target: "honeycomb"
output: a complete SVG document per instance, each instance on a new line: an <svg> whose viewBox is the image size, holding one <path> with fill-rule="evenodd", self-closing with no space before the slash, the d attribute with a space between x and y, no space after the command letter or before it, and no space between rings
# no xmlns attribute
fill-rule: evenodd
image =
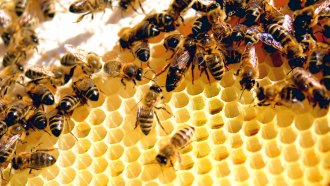
<svg viewBox="0 0 330 186"><path fill-rule="evenodd" d="M330 185L330 112L307 106L300 110L280 106L272 107L259 107L255 105L253 91L245 91L240 99L241 89L235 73L238 66L233 65L220 82L212 80L210 84L204 75L199 78L199 73L194 74L197 78L192 85L190 71L176 90L170 93L164 92L166 107L173 115L161 110L157 111L166 133L154 122L153 130L145 137L138 128L134 129L137 104L151 84L147 79L134 86L131 82L125 88L118 79L107 78L101 73L93 77L101 92L99 101L77 108L66 128L67 132L56 138L41 131L34 132L27 138L28 142L27 150L42 142L40 148L54 146L54 154L57 158L56 165L29 174L29 170L12 173L10 181L8 178L9 168L4 171L4 178L9 181L8 185L144 185L148 186L165 184L182 185ZM144 16L133 11L122 12L116 8L95 15L92 22L88 16L79 24L73 24L78 15L59 12L53 21L43 23L37 30L42 40L38 51L31 60L32 63L54 65L65 51L63 44L67 43L102 54L104 61L118 57L129 62L137 62L129 51L122 51L118 46L116 34L121 28L137 24ZM162 168L153 162L158 150L165 141L179 129L188 125L195 126L195 137L193 142L181 151L181 162L175 164L174 168ZM261 85L265 85L285 78L289 68L286 64L276 68L270 61L270 57L262 51L258 50ZM166 53L161 43L162 35L152 39L151 67L158 71L164 66L171 53ZM156 11L154 0L142 2L145 10ZM187 18L187 23L180 31L186 34L191 24ZM158 78L158 84L165 85L165 74ZM168 6L169 1L159 1L164 5L159 8ZM62 2L66 7L73 1ZM60 93L65 94L65 87Z"/></svg>

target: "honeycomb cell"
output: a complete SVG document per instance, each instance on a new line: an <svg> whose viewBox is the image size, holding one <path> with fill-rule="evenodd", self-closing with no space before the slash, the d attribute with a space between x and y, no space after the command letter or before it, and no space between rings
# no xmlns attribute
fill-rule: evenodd
<svg viewBox="0 0 330 186"><path fill-rule="evenodd" d="M140 139L140 144L141 148L145 150L150 149L154 147L157 141L157 136L152 134L149 134L149 135L142 137L141 141Z"/></svg>
<svg viewBox="0 0 330 186"><path fill-rule="evenodd" d="M247 138L246 143L246 149L251 152L256 152L260 150L261 150L262 146L262 144L258 136L255 136Z"/></svg>
<svg viewBox="0 0 330 186"><path fill-rule="evenodd" d="M93 143L93 146L91 150L91 155L96 158L96 157L103 156L106 152L108 148L106 144L102 141L98 142Z"/></svg>
<svg viewBox="0 0 330 186"><path fill-rule="evenodd" d="M291 110L283 109L282 111L282 109L278 111L276 115L276 121L278 126L283 128L287 127L291 125L294 119L294 114Z"/></svg>
<svg viewBox="0 0 330 186"><path fill-rule="evenodd" d="M163 173L165 174L161 174L163 175L159 177L159 180L161 184L169 184L173 182L176 178L177 177L176 172L173 168L166 168L168 169L163 169Z"/></svg>
<svg viewBox="0 0 330 186"><path fill-rule="evenodd" d="M129 186L142 186L142 181L141 180L137 178L138 179L135 179L127 181L126 185L127 184Z"/></svg>
<svg viewBox="0 0 330 186"><path fill-rule="evenodd" d="M328 117L326 117L324 118L316 119L314 125L316 134L320 135L329 134L330 130L330 127L329 122L330 124ZM329 125L326 125L327 124Z"/></svg>
<svg viewBox="0 0 330 186"><path fill-rule="evenodd" d="M280 67L278 68L272 68L270 72L269 73L268 78L273 81L277 81L285 79L287 77L287 73L283 70L284 69Z"/></svg>
<svg viewBox="0 0 330 186"><path fill-rule="evenodd" d="M99 99L96 101L89 101L88 104L91 108L96 108L102 106L102 105L105 101L105 95L102 93L99 94Z"/></svg>
<svg viewBox="0 0 330 186"><path fill-rule="evenodd" d="M121 160L115 160L108 163L110 164L103 168L106 169L107 166L109 168L109 172L106 173L111 175L109 176L115 177L121 175L124 170L125 166ZM105 160L100 163L104 162L105 164L106 160Z"/></svg>
<svg viewBox="0 0 330 186"><path fill-rule="evenodd" d="M89 107L84 105L85 106L81 106L75 109L72 115L72 118L77 122L82 122L88 117L90 113L90 109Z"/></svg>
<svg viewBox="0 0 330 186"><path fill-rule="evenodd" d="M223 87L230 87L234 85L235 81L234 71L229 71L225 73L224 74L224 75L221 81L220 80L220 85Z"/></svg>
<svg viewBox="0 0 330 186"><path fill-rule="evenodd" d="M60 186L60 185L56 180L52 180L43 184L46 186Z"/></svg>
<svg viewBox="0 0 330 186"><path fill-rule="evenodd" d="M103 140L106 136L107 135L107 131L104 126L96 126L92 128L91 131L90 135L90 139L94 141L94 142L97 141Z"/></svg>
<svg viewBox="0 0 330 186"><path fill-rule="evenodd" d="M329 140L330 142L330 137L329 135L325 135L320 137L319 138L319 139L317 143L318 150L323 153L329 152L330 150L330 145Z"/></svg>
<svg viewBox="0 0 330 186"><path fill-rule="evenodd" d="M112 112L108 114L107 113L106 122L105 120L106 125L110 128L114 128L118 127L122 124L123 120L123 118L121 114L119 112L115 111L113 112Z"/></svg>
<svg viewBox="0 0 330 186"><path fill-rule="evenodd" d="M261 111L260 107L257 111L258 115L257 116L257 120L262 123L265 124L273 120L273 119L275 115L275 113L273 109L268 107L267 108L263 108Z"/></svg>
<svg viewBox="0 0 330 186"><path fill-rule="evenodd" d="M93 161L91 168L91 170L94 174L98 174L104 172L108 166L108 163L106 159L102 157L97 157L99 158L94 158Z"/></svg>
<svg viewBox="0 0 330 186"><path fill-rule="evenodd" d="M204 174L206 175L199 176L197 177L197 181L198 185L213 185L213 180L209 174Z"/></svg>
<svg viewBox="0 0 330 186"><path fill-rule="evenodd" d="M177 123L183 123L187 122L190 118L190 115L187 109L185 108L181 108L183 109L178 109L174 114L174 118L176 122Z"/></svg>
<svg viewBox="0 0 330 186"><path fill-rule="evenodd" d="M110 96L109 96L106 98L105 105L106 110L109 112L118 110L120 107L122 102L121 98L117 95L112 95Z"/></svg>
<svg viewBox="0 0 330 186"><path fill-rule="evenodd" d="M109 183L109 180L108 173L106 174L98 174L93 176L92 185L104 185L104 183ZM116 181L113 177L111 180L111 184L114 185L116 184Z"/></svg>
<svg viewBox="0 0 330 186"><path fill-rule="evenodd" d="M274 175L278 175L282 173L284 170L284 168L282 162L280 158L276 158L271 160L270 160L267 165L269 172Z"/></svg>
<svg viewBox="0 0 330 186"><path fill-rule="evenodd" d="M241 121L237 119L231 119L233 120L228 120L226 123L227 127L227 131L230 133L238 133L241 129L243 124L242 121Z"/></svg>
<svg viewBox="0 0 330 186"><path fill-rule="evenodd" d="M214 155L212 155L214 160L219 161L221 161L227 158L228 156L229 158L229 153L227 147L222 145L218 146L216 146L213 151L212 154Z"/></svg>
<svg viewBox="0 0 330 186"><path fill-rule="evenodd" d="M203 127L197 127L199 128L195 128L195 132L194 137L197 142L204 141L208 139L209 135L208 130L207 132L207 128Z"/></svg>
<svg viewBox="0 0 330 186"><path fill-rule="evenodd" d="M203 96L199 95L192 97L190 104L190 108L192 108L192 110L200 110L204 109L205 105L205 102Z"/></svg>
<svg viewBox="0 0 330 186"><path fill-rule="evenodd" d="M248 137L253 136L257 134L260 128L260 126L258 122L256 121L250 121L252 122L247 122L245 123L243 128L244 132L244 134Z"/></svg>
<svg viewBox="0 0 330 186"><path fill-rule="evenodd" d="M108 152L109 152L108 156L110 160L116 160L120 158L124 152L124 147L120 144L113 144L115 145L110 145L109 148Z"/></svg>
<svg viewBox="0 0 330 186"><path fill-rule="evenodd" d="M13 185L26 185L28 179L27 175L21 174L22 175L18 174L14 174L12 178L10 180L10 184Z"/></svg>
<svg viewBox="0 0 330 186"><path fill-rule="evenodd" d="M266 154L269 158L273 158L278 157L281 153L281 149L280 151L281 147L278 145L277 141L269 141L269 142L264 144L265 146L265 150Z"/></svg>
<svg viewBox="0 0 330 186"><path fill-rule="evenodd" d="M224 104L217 98L213 98L209 100L208 103L208 108L209 114L214 115L222 111L222 110L224 106Z"/></svg>
<svg viewBox="0 0 330 186"><path fill-rule="evenodd" d="M303 170L300 164L298 163L299 162L295 163L287 165L288 166L287 169L288 169L287 172L288 176L292 179L298 179L302 177L303 175Z"/></svg>
<svg viewBox="0 0 330 186"><path fill-rule="evenodd" d="M130 84L125 85L127 86L125 88L122 84L121 87L123 88L119 89L118 96L119 94L121 98L125 99L132 98L136 92L136 88L134 88L134 85L133 85L129 83Z"/></svg>
<svg viewBox="0 0 330 186"><path fill-rule="evenodd" d="M208 141L204 141L202 142L201 142L195 145L194 148L198 150L196 150L197 158L202 158L206 156L210 153L211 150L209 144L208 146Z"/></svg>
<svg viewBox="0 0 330 186"><path fill-rule="evenodd" d="M247 181L245 180L249 179L249 175L248 171L244 165L240 165L242 166L235 167L233 171L234 175L236 181L240 182Z"/></svg>
<svg viewBox="0 0 330 186"><path fill-rule="evenodd" d="M224 115L228 118L233 118L239 116L241 113L240 109L238 108L240 108L238 103L234 102L230 102L226 104L225 103L224 110Z"/></svg>
<svg viewBox="0 0 330 186"><path fill-rule="evenodd" d="M191 96L198 95L202 93L204 89L204 85L203 82L199 81L196 81L194 84L188 83L186 87L187 93Z"/></svg>
<svg viewBox="0 0 330 186"><path fill-rule="evenodd" d="M125 154L124 159L126 162L130 162L131 163L137 161L137 159L138 159L140 155L140 151L138 147L134 146L130 147L129 147L125 150Z"/></svg>
<svg viewBox="0 0 330 186"><path fill-rule="evenodd" d="M185 172L182 172L178 175L179 179L179 181L180 185L185 186L189 186L193 184L194 182L195 177L193 173L188 171L183 171Z"/></svg>
<svg viewBox="0 0 330 186"><path fill-rule="evenodd" d="M225 134L223 130L213 130L212 133L212 140L213 144L221 144L225 143L226 139L227 141L227 136Z"/></svg>
<svg viewBox="0 0 330 186"><path fill-rule="evenodd" d="M138 100L138 102L134 99L127 99L123 102L122 107L124 107L125 112L127 115L131 114L135 114L137 113L139 104L137 103L143 98L141 97L142 98Z"/></svg>
<svg viewBox="0 0 330 186"><path fill-rule="evenodd" d="M192 121L192 124L196 126L202 126L206 124L208 120L207 116L205 115L205 111L194 111L191 117Z"/></svg>
<svg viewBox="0 0 330 186"><path fill-rule="evenodd" d="M236 87L230 87L223 89L221 92L221 100L225 102L231 102L237 99L238 97L238 91Z"/></svg>
<svg viewBox="0 0 330 186"><path fill-rule="evenodd" d="M122 141L124 137L124 133L122 129L118 128L114 129L113 129L109 131L109 136L108 134L109 140L107 141L111 144L115 144L118 143Z"/></svg>
<svg viewBox="0 0 330 186"><path fill-rule="evenodd" d="M213 129L214 130L219 129L223 127L224 123L222 116L219 114L215 114L217 115L210 116L209 119L209 128Z"/></svg>
<svg viewBox="0 0 330 186"><path fill-rule="evenodd" d="M217 185L226 186L230 186L231 184L231 180L227 178L222 178L224 179L219 179L215 181L216 186Z"/></svg>
<svg viewBox="0 0 330 186"><path fill-rule="evenodd" d="M312 131L306 131L302 132L299 136L299 141L300 147L304 148L308 148L312 147L315 143L315 138L311 132Z"/></svg>
<svg viewBox="0 0 330 186"><path fill-rule="evenodd" d="M140 133L142 133L140 129L135 129L135 131L126 131L124 138L123 140L122 138L122 143L127 147L133 146L137 144L138 143L140 139L142 134Z"/></svg>
<svg viewBox="0 0 330 186"><path fill-rule="evenodd" d="M29 180L29 181L27 185L43 185L43 180L39 177L35 177L30 179Z"/></svg>
<svg viewBox="0 0 330 186"><path fill-rule="evenodd" d="M52 180L56 178L60 171L59 167L56 165L54 165L48 168L43 170L41 176L42 174L43 179L47 181L48 181Z"/></svg>
<svg viewBox="0 0 330 186"><path fill-rule="evenodd" d="M215 169L214 169L216 176L221 178L224 177L229 176L231 172L230 167L229 169L230 165L229 167L228 162L224 161L216 164L213 165L215 165Z"/></svg>
<svg viewBox="0 0 330 186"><path fill-rule="evenodd" d="M294 129L290 127L283 129L279 131L279 138L281 142L285 144L289 144L294 143L297 137L297 135Z"/></svg>
<svg viewBox="0 0 330 186"><path fill-rule="evenodd" d="M77 176L76 177L74 181L74 183L81 186L85 186L89 185L92 180L93 176L88 170L81 170Z"/></svg>
<svg viewBox="0 0 330 186"><path fill-rule="evenodd" d="M308 114L301 114L296 116L295 119L295 127L299 130L305 130L309 129L312 125L313 123L313 119L311 115L307 113Z"/></svg>
<svg viewBox="0 0 330 186"><path fill-rule="evenodd" d="M76 175L76 171L73 168L69 167L68 168L62 169L61 170L59 173L59 181L63 184L67 184L71 183L74 179Z"/></svg>
<svg viewBox="0 0 330 186"><path fill-rule="evenodd" d="M267 64L263 63L259 65L259 79L262 79L266 77L269 73L270 72L270 68Z"/></svg>
<svg viewBox="0 0 330 186"><path fill-rule="evenodd" d="M261 169L265 167L265 165L266 165L263 157L262 154L258 153L253 153L255 154L252 154L249 160L250 163L249 164L252 169Z"/></svg>
<svg viewBox="0 0 330 186"><path fill-rule="evenodd" d="M78 156L77 155L77 159L75 163L75 167L79 170L87 169L92 163L93 160L92 159L90 155L88 154L82 154Z"/></svg>
<svg viewBox="0 0 330 186"><path fill-rule="evenodd" d="M315 167L319 164L320 160L319 157L314 150L315 149L307 149L302 153L302 157L303 163L304 165L310 167Z"/></svg>
<svg viewBox="0 0 330 186"><path fill-rule="evenodd" d="M257 115L256 110L254 107L248 106L242 105L244 106L240 106L242 107L242 113L244 122L245 121L250 121L256 118Z"/></svg>
<svg viewBox="0 0 330 186"><path fill-rule="evenodd" d="M89 123L93 125L99 125L105 120L106 116L103 110L99 109L95 109L97 110L94 110L90 113L89 118Z"/></svg>
<svg viewBox="0 0 330 186"><path fill-rule="evenodd" d="M297 161L300 157L301 155L296 146L296 145L293 144L288 146L283 147L283 152L284 158L286 162L293 162Z"/></svg>
<svg viewBox="0 0 330 186"><path fill-rule="evenodd" d="M171 101L171 102L174 106L174 107L178 108L182 108L187 106L189 102L189 99L186 93L182 92L174 94L173 95Z"/></svg>
<svg viewBox="0 0 330 186"><path fill-rule="evenodd" d="M188 170L192 169L195 163L191 156L187 154L182 153L180 154L181 162L179 158L179 160L177 164L178 164L179 170Z"/></svg>
<svg viewBox="0 0 330 186"><path fill-rule="evenodd" d="M210 98L215 97L219 95L221 89L219 85L216 83L215 83L210 86L206 86L204 90L204 94L206 98Z"/></svg>
<svg viewBox="0 0 330 186"><path fill-rule="evenodd" d="M316 167L314 168L307 169L307 178L310 182L314 183L321 182L323 178L323 174L321 173L320 172L318 168Z"/></svg>
<svg viewBox="0 0 330 186"><path fill-rule="evenodd" d="M273 123L268 123L270 124L264 125L261 127L261 135L263 139L268 140L274 139L277 135L278 133L277 129L274 125Z"/></svg>
<svg viewBox="0 0 330 186"><path fill-rule="evenodd" d="M238 148L242 146L243 142L243 141L240 134L237 133L237 134L230 135L229 138L229 142L232 148Z"/></svg>
<svg viewBox="0 0 330 186"><path fill-rule="evenodd" d="M127 178L131 179L134 178L138 177L141 172L141 165L137 162L133 162L135 163L131 163L126 166L125 170Z"/></svg>
<svg viewBox="0 0 330 186"><path fill-rule="evenodd" d="M255 172L255 179L253 179L255 185L259 186L266 185L268 184L269 180L266 175L265 171L260 170L260 171Z"/></svg>
<svg viewBox="0 0 330 186"><path fill-rule="evenodd" d="M91 129L89 124L85 122L81 122L83 123L79 123L76 127L75 130L76 130L75 135L77 138L86 138L84 137L88 136L89 133ZM81 140L83 139L79 139Z"/></svg>
<svg viewBox="0 0 330 186"><path fill-rule="evenodd" d="M68 150L75 146L76 140L72 134L62 134L59 139L58 142L58 148L62 150Z"/></svg>
<svg viewBox="0 0 330 186"><path fill-rule="evenodd" d="M70 167L75 162L76 156L73 152L69 151L61 151L60 155L57 161L58 161L59 164L57 164L63 168L68 167Z"/></svg>
<svg viewBox="0 0 330 186"><path fill-rule="evenodd" d="M237 164L242 164L246 161L246 157L247 158L243 148L237 148L239 149L232 150L231 155L231 157L233 164L239 165Z"/></svg>

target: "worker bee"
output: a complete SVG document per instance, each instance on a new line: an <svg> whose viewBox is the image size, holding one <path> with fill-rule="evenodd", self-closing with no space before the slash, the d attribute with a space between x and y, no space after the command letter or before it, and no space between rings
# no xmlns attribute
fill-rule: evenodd
<svg viewBox="0 0 330 186"><path fill-rule="evenodd" d="M15 0L15 12L17 16L21 16L24 12L29 4L30 0Z"/></svg>
<svg viewBox="0 0 330 186"><path fill-rule="evenodd" d="M0 142L0 163L2 168L5 164L10 162L12 157L13 157L15 150L16 152L16 147L18 142L24 140L26 133L25 129L19 124L15 124L15 125L10 126L5 134L1 137Z"/></svg>
<svg viewBox="0 0 330 186"><path fill-rule="evenodd" d="M321 83L326 87L329 92L330 88L330 65L324 65L323 68L323 78L321 79ZM328 59L328 64L330 60ZM328 56L327 58L329 58L329 54Z"/></svg>
<svg viewBox="0 0 330 186"><path fill-rule="evenodd" d="M253 44L249 43L248 43L245 48L245 50L242 55L241 60L241 64L240 68L237 72L236 74L241 76L240 85L241 83L242 89L242 90L246 90L244 89L250 90L252 89L256 82L256 80L259 76L258 63L258 57L257 59L255 48Z"/></svg>
<svg viewBox="0 0 330 186"><path fill-rule="evenodd" d="M218 44L225 43L232 43L232 39L231 38L233 34L233 29L230 24L229 24L225 22L220 22L218 23L213 25L211 29L213 33L213 35Z"/></svg>
<svg viewBox="0 0 330 186"><path fill-rule="evenodd" d="M170 139L169 143L168 143L159 150L159 152L156 157L156 161L162 166L168 167L169 166L174 167L174 164L178 158L181 162L179 150L185 147L189 144L190 144L194 135L195 130L194 127L189 126L184 128L183 128L175 133Z"/></svg>
<svg viewBox="0 0 330 186"><path fill-rule="evenodd" d="M209 22L212 26L222 22L224 22L227 17L226 13L224 12L219 3L214 3L210 5L209 6L208 10L207 15L206 13Z"/></svg>
<svg viewBox="0 0 330 186"><path fill-rule="evenodd" d="M52 19L55 15L56 11L55 6L55 0L41 0L40 5L41 11L42 9L43 15L47 18Z"/></svg>
<svg viewBox="0 0 330 186"><path fill-rule="evenodd" d="M56 137L59 137L61 134L63 130L64 125L66 120L65 119L65 113L64 113L59 109L57 108L48 113L48 122L51 133Z"/></svg>
<svg viewBox="0 0 330 186"><path fill-rule="evenodd" d="M32 108L32 100L28 98L29 99L24 98L24 99L18 101L11 104L7 109L5 113L5 121L8 126L10 126L19 122L21 122Z"/></svg>
<svg viewBox="0 0 330 186"><path fill-rule="evenodd" d="M328 108L330 100L330 97L328 96L327 89L322 85L320 83L311 73L307 71L302 68L294 68L292 72L291 79L296 86L301 90L307 94L307 99L315 104L313 106L319 105L320 108Z"/></svg>
<svg viewBox="0 0 330 186"><path fill-rule="evenodd" d="M7 124L3 121L0 121L0 138L7 132L8 128Z"/></svg>
<svg viewBox="0 0 330 186"><path fill-rule="evenodd" d="M77 109L77 107L85 102L84 99L81 98L75 95L68 95L66 96L65 96L60 100L59 105L60 110L66 113L74 112L73 111L76 107Z"/></svg>
<svg viewBox="0 0 330 186"><path fill-rule="evenodd" d="M198 18L194 21L194 22L192 26L192 32L194 36L197 36L199 34L208 32L211 28L212 27L208 20L207 16L202 16Z"/></svg>
<svg viewBox="0 0 330 186"><path fill-rule="evenodd" d="M27 58L26 53L23 51L11 50L9 50L4 54L2 63L4 67L6 67L12 65L19 65L24 64Z"/></svg>
<svg viewBox="0 0 330 186"><path fill-rule="evenodd" d="M172 17L168 14L166 12L162 12L160 13L155 13L147 15L145 19L144 20L148 21L153 24L157 26L160 31L169 32L175 30L174 21Z"/></svg>
<svg viewBox="0 0 330 186"><path fill-rule="evenodd" d="M7 94L8 91L10 87L16 84L23 84L24 79L22 75L22 74L24 71L24 70L23 66L19 65L11 65L7 66L1 71L0 76L0 97L2 97Z"/></svg>
<svg viewBox="0 0 330 186"><path fill-rule="evenodd" d="M149 23L149 21L142 21L142 22L136 25L132 28L130 28L124 31L122 35L121 35L119 40L121 48L129 48L132 46L133 42L141 40L145 40L155 36L157 36L161 33L160 32L159 28L155 25Z"/></svg>
<svg viewBox="0 0 330 186"><path fill-rule="evenodd" d="M24 152L23 152L13 157L13 158L11 161L11 165L13 169L17 170L30 169L29 173L31 173L33 169L34 170L38 170L51 166L56 163L56 158L53 156L45 152L42 152L46 150L38 150L35 152L30 152L32 153Z"/></svg>
<svg viewBox="0 0 330 186"><path fill-rule="evenodd" d="M71 4L69 8L69 12L79 14L83 13L83 15L79 16L77 20L76 19L76 23L80 22L86 15L91 14L93 19L95 13L103 11L105 11L106 8L111 8L112 10L112 0L77 0Z"/></svg>
<svg viewBox="0 0 330 186"><path fill-rule="evenodd" d="M169 7L166 12L172 17L175 21L180 17L183 23L182 13L183 13L187 10L189 6L193 1L194 0L172 0L172 1L169 6Z"/></svg>
<svg viewBox="0 0 330 186"><path fill-rule="evenodd" d="M134 42L132 48L131 47L132 52L136 58L137 58L142 62L147 62L149 60L150 56L150 50L149 43L145 40L140 41Z"/></svg>
<svg viewBox="0 0 330 186"><path fill-rule="evenodd" d="M109 61L104 64L103 69L106 74L111 77L121 77L121 82L125 87L126 85L125 81L133 81L134 84L136 84L136 81L134 80L141 81L142 77L143 69L139 67L132 63L126 63L116 60L111 60L113 61Z"/></svg>
<svg viewBox="0 0 330 186"><path fill-rule="evenodd" d="M257 24L259 21L260 16L263 14L264 6L265 1L256 0L252 0L248 2L246 6L247 8L245 10L245 20L243 24L249 26L251 26Z"/></svg>
<svg viewBox="0 0 330 186"><path fill-rule="evenodd" d="M72 87L75 92L77 95L77 96L85 98L92 101L98 101L99 97L99 91L97 87L94 83L92 79L88 76L84 74L76 78L73 82Z"/></svg>
<svg viewBox="0 0 330 186"><path fill-rule="evenodd" d="M214 50L213 52L204 56L205 65L210 72L214 79L219 80L221 80L224 74L225 70L225 58L222 52L218 51L219 50Z"/></svg>
<svg viewBox="0 0 330 186"><path fill-rule="evenodd" d="M155 104L158 104L160 100L165 99L162 95L162 91L161 87L155 84L154 84L150 86L149 90L146 94L142 99L142 101L138 108L135 126L136 129L139 125L144 135L148 135L150 133L154 119L154 113L155 115L158 123L165 132L167 131L164 128L161 124L157 114L155 110L153 109L162 109L169 113L170 114L165 107L159 107Z"/></svg>
<svg viewBox="0 0 330 186"><path fill-rule="evenodd" d="M42 110L36 110L27 120L27 124L29 128L36 128L40 130L44 130L47 126L48 122L47 124L47 118L45 112Z"/></svg>
<svg viewBox="0 0 330 186"><path fill-rule="evenodd" d="M292 11L299 10L303 8L302 3L304 1L300 0L289 0L288 2L288 6Z"/></svg>
<svg viewBox="0 0 330 186"><path fill-rule="evenodd" d="M164 38L163 45L166 50L171 50L174 54L174 52L177 48L179 45L179 44L183 39L184 38L182 34L178 33L172 33L170 34Z"/></svg>
<svg viewBox="0 0 330 186"><path fill-rule="evenodd" d="M118 5L119 3L119 7L123 10L127 10L129 6L130 7L136 12L137 12L136 7L135 9L135 4L137 4L138 3L143 13L145 13L145 12L142 6L140 1L138 0L119 0Z"/></svg>
<svg viewBox="0 0 330 186"><path fill-rule="evenodd" d="M25 76L30 79L32 80L36 80L50 77L54 76L54 74L51 70L46 68L42 66L36 65L32 65L34 66L28 66L27 70L25 72Z"/></svg>
<svg viewBox="0 0 330 186"><path fill-rule="evenodd" d="M29 96L32 98L34 106L37 108L42 104L47 105L53 105L55 100L54 96L50 90L49 90L45 84L40 84L35 81L29 81L26 85L26 90Z"/></svg>

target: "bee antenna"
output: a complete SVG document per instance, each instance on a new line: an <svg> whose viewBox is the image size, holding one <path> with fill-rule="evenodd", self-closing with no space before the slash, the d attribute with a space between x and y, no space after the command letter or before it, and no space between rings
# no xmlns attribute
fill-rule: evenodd
<svg viewBox="0 0 330 186"><path fill-rule="evenodd" d="M242 92L241 94L239 99L240 101L245 90L245 87L242 91Z"/></svg>

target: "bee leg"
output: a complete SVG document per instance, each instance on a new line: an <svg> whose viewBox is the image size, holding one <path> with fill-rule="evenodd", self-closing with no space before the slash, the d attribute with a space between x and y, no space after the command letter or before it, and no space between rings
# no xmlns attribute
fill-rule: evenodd
<svg viewBox="0 0 330 186"><path fill-rule="evenodd" d="M142 6L141 2L139 0L138 2L140 7L144 15L145 13L145 11L143 7Z"/></svg>
<svg viewBox="0 0 330 186"><path fill-rule="evenodd" d="M160 109L161 109L167 112L168 114L173 115L173 114L164 107L154 107L159 110Z"/></svg>
<svg viewBox="0 0 330 186"><path fill-rule="evenodd" d="M171 63L168 63L162 70L155 75L156 77L162 74L163 73L170 67Z"/></svg>
<svg viewBox="0 0 330 186"><path fill-rule="evenodd" d="M126 89L126 83L124 81L124 77L123 79L122 77L121 82Z"/></svg>
<svg viewBox="0 0 330 186"><path fill-rule="evenodd" d="M158 123L165 133L167 136L168 134L165 129L162 125L158 116L156 112L154 110L154 113L156 117Z"/></svg>

